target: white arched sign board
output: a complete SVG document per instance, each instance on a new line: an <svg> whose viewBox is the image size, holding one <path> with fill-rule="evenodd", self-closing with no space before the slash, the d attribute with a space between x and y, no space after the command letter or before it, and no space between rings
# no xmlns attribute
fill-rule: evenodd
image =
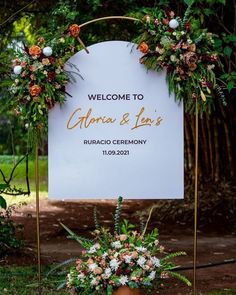
<svg viewBox="0 0 236 295"><path fill-rule="evenodd" d="M66 91L73 97L68 97L63 107L56 106L49 114L49 199L79 199L116 198L120 195L128 199L176 199L183 198L184 190L183 114L183 105L175 102L174 97L169 95L165 74L146 70L145 66L139 63L140 54L132 44L122 41L110 41L96 44L89 47L89 54L82 50L71 58L70 62L78 67L83 78L75 76L76 82L68 85Z"/></svg>

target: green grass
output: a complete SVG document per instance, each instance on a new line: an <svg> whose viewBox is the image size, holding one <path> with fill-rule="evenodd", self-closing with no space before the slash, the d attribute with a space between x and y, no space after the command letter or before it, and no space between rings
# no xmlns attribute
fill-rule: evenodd
<svg viewBox="0 0 236 295"><path fill-rule="evenodd" d="M7 295L36 295L38 290L37 271L36 267L0 267L0 294L2 295L6 294ZM42 279L42 289L41 287L42 294L49 295L66 295L70 294L68 290L64 289L57 291L57 288L60 283L59 278L55 277L51 277L47 279L45 275ZM42 272L47 273L49 269L45 267Z"/></svg>
<svg viewBox="0 0 236 295"><path fill-rule="evenodd" d="M48 164L47 157L39 157L39 164L40 186L40 191L47 191L48 189ZM13 178L12 185L16 185L17 188L21 188L26 189L25 171L26 167L25 161L24 161L19 164L19 165L15 171ZM7 179L8 179L14 166L14 162L15 163L18 161L19 157L7 156L0 156L0 167ZM30 157L29 162L29 178L31 191L35 191L35 162L34 157ZM2 177L0 174L0 183L2 183Z"/></svg>

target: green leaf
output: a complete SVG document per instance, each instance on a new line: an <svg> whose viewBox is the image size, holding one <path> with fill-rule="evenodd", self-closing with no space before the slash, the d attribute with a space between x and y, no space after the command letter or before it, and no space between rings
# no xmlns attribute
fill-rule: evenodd
<svg viewBox="0 0 236 295"><path fill-rule="evenodd" d="M218 3L220 3L224 5L226 4L226 0L218 0Z"/></svg>
<svg viewBox="0 0 236 295"><path fill-rule="evenodd" d="M207 16L213 15L214 13L215 12L211 9L208 8L204 9L204 14Z"/></svg>
<svg viewBox="0 0 236 295"><path fill-rule="evenodd" d="M228 35L227 38L229 41L236 42L236 35L231 34L233 35Z"/></svg>
<svg viewBox="0 0 236 295"><path fill-rule="evenodd" d="M1 208L6 209L7 208L7 204L5 199L1 196L0 197L0 207L3 207Z"/></svg>
<svg viewBox="0 0 236 295"><path fill-rule="evenodd" d="M233 51L231 47L227 46L224 48L224 54L228 57L230 57L232 53L232 51Z"/></svg>
<svg viewBox="0 0 236 295"><path fill-rule="evenodd" d="M189 5L188 6L192 4L192 0L184 0L185 4Z"/></svg>
<svg viewBox="0 0 236 295"><path fill-rule="evenodd" d="M234 82L232 81L228 83L227 85L227 89L230 93L231 91L234 87Z"/></svg>

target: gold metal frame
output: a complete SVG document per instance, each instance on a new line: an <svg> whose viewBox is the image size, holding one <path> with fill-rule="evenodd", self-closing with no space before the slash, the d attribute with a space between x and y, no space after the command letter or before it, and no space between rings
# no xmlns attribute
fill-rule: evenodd
<svg viewBox="0 0 236 295"><path fill-rule="evenodd" d="M193 295L197 295L197 274L196 270L197 258L197 236L198 214L198 139L199 137L198 124L199 126L198 105L196 100L195 128L195 138L196 142L195 151L195 178L194 201L194 233L193 262ZM36 211L37 243L37 248L38 270L38 294L41 294L41 264L40 229L40 211L39 188L39 168L38 164L39 160L38 153L38 145L36 146L35 167L35 175L36 197ZM101 21L118 19L123 20L127 20L140 22L140 20L136 18L132 17L122 16L108 16L94 19L84 23L80 25L80 28L87 26L87 25ZM89 53L88 49L84 44L80 37L78 37L78 40L87 53Z"/></svg>

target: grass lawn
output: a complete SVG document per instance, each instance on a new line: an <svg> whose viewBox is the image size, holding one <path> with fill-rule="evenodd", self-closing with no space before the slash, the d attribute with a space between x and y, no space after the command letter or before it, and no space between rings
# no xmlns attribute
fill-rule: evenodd
<svg viewBox="0 0 236 295"><path fill-rule="evenodd" d="M34 158L32 155L29 159L29 173L30 189L33 193L29 196L23 196L11 197L13 196L6 197L8 205L13 204L24 203L24 202L28 203L35 199L35 163ZM47 157L39 157L39 164L40 186L40 197L43 198L47 196L48 184L48 162ZM19 164L15 171L11 185L15 185L17 188L21 188L25 190L27 187L26 183L25 174L26 165L25 160ZM0 168L3 172L7 180L9 178L15 162L17 162L19 158L11 156L0 156ZM0 176L0 183L3 183L1 174Z"/></svg>
<svg viewBox="0 0 236 295"><path fill-rule="evenodd" d="M2 295L6 294L7 295L36 295L38 290L37 285L37 271L36 267L0 267L0 294ZM60 283L59 278L55 277L51 277L47 279L45 278L42 279L42 294L49 295L57 294L60 295L67 295L69 294L68 290L64 289L56 291ZM43 269L45 275L49 269Z"/></svg>
<svg viewBox="0 0 236 295"><path fill-rule="evenodd" d="M0 267L0 294L2 295L6 294L7 295L36 295L38 290L37 287L37 271L36 267ZM50 277L46 279L45 274L42 280L42 294L49 295L57 294L60 295L69 295L70 293L67 289L57 290L57 288L60 284L60 278L56 277ZM236 289L232 290L218 291L213 291L209 293L205 294L198 294L201 295L236 295ZM44 274L48 273L49 269L44 267L43 272Z"/></svg>

